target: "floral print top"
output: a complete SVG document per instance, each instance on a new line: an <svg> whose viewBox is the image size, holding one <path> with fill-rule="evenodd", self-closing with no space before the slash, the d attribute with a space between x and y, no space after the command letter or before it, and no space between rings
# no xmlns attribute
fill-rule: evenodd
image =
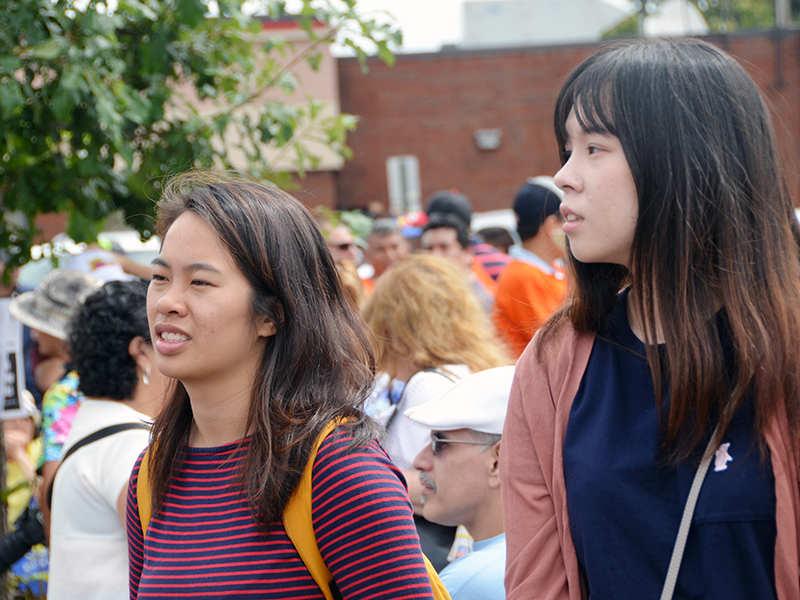
<svg viewBox="0 0 800 600"><path fill-rule="evenodd" d="M58 382L51 386L44 395L42 407L42 434L44 447L38 464L40 468L44 463L59 460L63 445L67 438L75 415L83 400L84 396L77 389L79 380L77 372L71 371Z"/></svg>

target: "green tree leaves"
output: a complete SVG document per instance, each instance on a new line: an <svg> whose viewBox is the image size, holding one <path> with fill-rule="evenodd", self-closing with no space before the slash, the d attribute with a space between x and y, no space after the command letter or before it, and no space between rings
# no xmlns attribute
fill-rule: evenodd
<svg viewBox="0 0 800 600"><path fill-rule="evenodd" d="M298 69L304 64L318 72L325 59L324 48L337 40L363 58L376 51L383 60L392 61L389 45L402 41L396 27L361 17L353 0L300 0L290 15L283 0L260 0L259 14L296 24L292 38L262 34L262 20L243 13L243 0L120 0L111 13L105 3L43 0L16 0L0 9L0 207L0 245L8 251L12 266L26 261L36 233L31 223L41 212L64 211L68 213L68 233L77 241L92 241L109 213L118 211L147 238L151 234L153 203L164 175L190 168L230 168L234 163L256 179L287 182L286 168L301 174L318 164L320 148L347 157L346 134L355 127L356 118L331 112L316 99L292 99L299 87Z"/></svg>

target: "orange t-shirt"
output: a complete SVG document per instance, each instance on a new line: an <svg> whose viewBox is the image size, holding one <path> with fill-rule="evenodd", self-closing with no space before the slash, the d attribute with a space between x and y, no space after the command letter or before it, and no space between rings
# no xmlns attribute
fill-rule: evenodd
<svg viewBox="0 0 800 600"><path fill-rule="evenodd" d="M493 316L493 320L499 332L505 337L511 350L518 357L532 338L535 332L564 299L567 285L566 279L562 272L555 268L551 274L532 264L515 259L505 269L498 279Z"/></svg>

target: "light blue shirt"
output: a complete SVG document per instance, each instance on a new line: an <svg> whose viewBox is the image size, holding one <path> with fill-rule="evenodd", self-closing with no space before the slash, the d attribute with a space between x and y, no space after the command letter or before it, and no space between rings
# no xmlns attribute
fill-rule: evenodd
<svg viewBox="0 0 800 600"><path fill-rule="evenodd" d="M492 538L474 543L472 552L456 560L449 565L440 573L440 577L451 596L453 600L505 600L504 580L506 557L506 542L505 533Z"/></svg>
<svg viewBox="0 0 800 600"><path fill-rule="evenodd" d="M548 274L555 275L556 271L553 267L537 255L527 250L520 246L516 245L509 248L509 256L517 260L523 261L536 267Z"/></svg>

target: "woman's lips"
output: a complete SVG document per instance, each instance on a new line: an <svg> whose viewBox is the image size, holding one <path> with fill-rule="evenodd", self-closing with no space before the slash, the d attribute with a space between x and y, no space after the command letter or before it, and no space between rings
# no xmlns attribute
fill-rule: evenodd
<svg viewBox="0 0 800 600"><path fill-rule="evenodd" d="M566 234L573 232L578 228L583 221L583 218L579 216L567 207L561 205L561 213L564 220L562 227L562 231Z"/></svg>
<svg viewBox="0 0 800 600"><path fill-rule="evenodd" d="M185 332L177 327L165 324L157 324L155 328L156 336L155 343L155 347L158 352L166 355L173 354L180 351L184 347L191 342L191 337Z"/></svg>

